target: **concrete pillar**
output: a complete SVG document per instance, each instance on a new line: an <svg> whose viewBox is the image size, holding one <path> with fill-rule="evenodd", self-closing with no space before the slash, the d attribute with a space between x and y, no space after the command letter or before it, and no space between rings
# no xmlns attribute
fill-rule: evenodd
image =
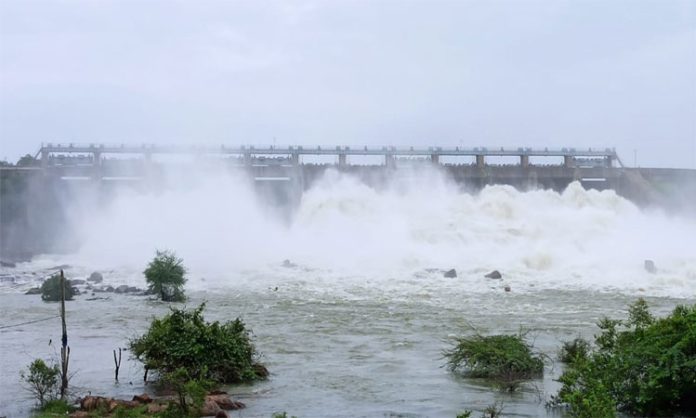
<svg viewBox="0 0 696 418"><path fill-rule="evenodd" d="M298 167L299 165L299 154L297 153L292 153L291 156L291 162L294 167Z"/></svg>
<svg viewBox="0 0 696 418"><path fill-rule="evenodd" d="M565 156L564 157L564 167L569 168L575 167L574 166L574 161L572 156L567 155Z"/></svg>
<svg viewBox="0 0 696 418"><path fill-rule="evenodd" d="M385 164L387 168L395 168L396 165L394 155L392 154L385 154Z"/></svg>
<svg viewBox="0 0 696 418"><path fill-rule="evenodd" d="M44 148L42 148L41 153L41 166L44 170L45 169L48 167L49 163L49 151Z"/></svg>
<svg viewBox="0 0 696 418"><path fill-rule="evenodd" d="M476 155L476 166L479 168L484 168L485 164L485 159L484 155Z"/></svg>
<svg viewBox="0 0 696 418"><path fill-rule="evenodd" d="M524 168L528 168L529 166L529 156L527 155L521 155L520 158L520 165Z"/></svg>
<svg viewBox="0 0 696 418"><path fill-rule="evenodd" d="M245 152L243 155L244 162L244 166L247 168L251 168L252 162L252 156L250 152Z"/></svg>
<svg viewBox="0 0 696 418"><path fill-rule="evenodd" d="M347 165L347 158L346 154L341 153L338 157L339 157L339 163L338 161L339 168L345 168Z"/></svg>
<svg viewBox="0 0 696 418"><path fill-rule="evenodd" d="M439 154L432 154L431 157L431 161L433 165L439 165Z"/></svg>
<svg viewBox="0 0 696 418"><path fill-rule="evenodd" d="M92 165L93 170L92 177L96 180L101 180L102 174L102 172L101 167L102 169L101 152L99 151L94 151L93 154L93 167Z"/></svg>

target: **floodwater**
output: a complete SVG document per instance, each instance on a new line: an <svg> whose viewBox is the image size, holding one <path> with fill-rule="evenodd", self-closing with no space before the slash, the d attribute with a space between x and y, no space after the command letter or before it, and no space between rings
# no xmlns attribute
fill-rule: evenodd
<svg viewBox="0 0 696 418"><path fill-rule="evenodd" d="M156 248L174 248L189 268L189 308L205 301L208 320L242 319L252 329L256 346L272 375L267 381L228 388L247 407L231 416L266 417L281 410L300 417L452 417L466 409L480 411L497 401L503 404L505 417L563 416L543 405L559 387L555 380L563 366L554 360L561 342L580 336L591 338L601 317L624 318L628 304L640 296L647 299L655 314L665 315L678 304L696 304L696 221L643 211L611 192L584 191L577 183L561 194L548 191L522 192L496 185L474 195L455 189L445 181L429 179L427 188L415 179L378 191L341 176L329 175L326 181L306 193L289 226L276 221L246 191L225 182L156 195L126 196L85 220L80 240L86 244L78 253L65 256L47 255L0 271L0 416L21 417L30 415L33 399L20 385L19 373L34 357L57 358L60 329L57 305L22 293L65 263L67 278L86 279L93 270L104 274L104 285L145 286L141 272ZM72 388L76 395L93 394L128 397L152 389L142 384L142 367L125 353L118 383L114 383L113 349L126 346L129 338L143 333L152 318L167 313L169 305L140 296L86 292L67 304L69 342L71 353ZM516 393L502 393L484 381L455 377L443 365L442 351L451 347L453 336L474 333L513 333L521 331L547 359L544 378L531 381ZM643 268L644 259L653 259L659 270L653 275ZM484 275L494 269L502 271L502 280L485 279ZM445 279L442 270L456 268L459 277ZM12 325L54 317L30 324Z"/></svg>

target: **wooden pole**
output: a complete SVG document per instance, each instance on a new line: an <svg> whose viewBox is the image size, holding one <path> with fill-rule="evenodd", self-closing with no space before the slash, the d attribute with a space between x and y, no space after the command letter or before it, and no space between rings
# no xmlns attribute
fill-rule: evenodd
<svg viewBox="0 0 696 418"><path fill-rule="evenodd" d="M121 360L122 349L118 347L118 359L116 354L116 350L113 350L114 361L115 365L115 379L117 383L118 381L118 377Z"/></svg>
<svg viewBox="0 0 696 418"><path fill-rule="evenodd" d="M67 335L65 304L65 279L63 270L61 268L60 275L61 299L61 309L62 333L61 360L61 387L60 398L64 400L68 386L68 368L70 349L67 345L68 340Z"/></svg>

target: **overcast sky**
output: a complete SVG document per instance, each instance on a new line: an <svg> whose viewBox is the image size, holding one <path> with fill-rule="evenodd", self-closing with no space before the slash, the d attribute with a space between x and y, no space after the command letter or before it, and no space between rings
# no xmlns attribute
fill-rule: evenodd
<svg viewBox="0 0 696 418"><path fill-rule="evenodd" d="M593 1L334 1L60 1L0 0L0 159L16 160L22 154L36 152L42 142L110 143L251 144L310 144L425 145L564 147L616 147L625 164L633 165L635 149L639 165L696 168L696 1L657 0Z"/></svg>

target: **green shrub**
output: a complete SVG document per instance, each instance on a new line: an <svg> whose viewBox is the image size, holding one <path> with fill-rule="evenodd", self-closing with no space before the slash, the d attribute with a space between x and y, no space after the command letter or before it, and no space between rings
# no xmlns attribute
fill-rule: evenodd
<svg viewBox="0 0 696 418"><path fill-rule="evenodd" d="M28 367L26 371L21 371L20 376L26 387L36 398L41 409L50 403L49 402L57 399L59 392L59 386L60 370L56 364L49 366L41 359L35 359Z"/></svg>
<svg viewBox="0 0 696 418"><path fill-rule="evenodd" d="M568 364L585 359L586 359L590 351L590 344L587 340L580 338L576 338L572 340L564 342L562 346L559 354L559 358L561 362Z"/></svg>
<svg viewBox="0 0 696 418"><path fill-rule="evenodd" d="M507 389L512 390L516 387L516 383L522 380L541 376L543 372L543 361L539 355L535 355L532 351L532 347L525 343L522 335L497 335L489 336L473 335L475 336L457 338L455 347L444 353L447 360L447 366L451 371L461 373L467 377L480 378L489 378L494 379L505 384Z"/></svg>
<svg viewBox="0 0 696 418"><path fill-rule="evenodd" d="M204 379L192 377L185 368L180 368L172 372L165 374L162 378L162 383L176 392L178 397L178 403L176 405L184 415L188 415L195 410L200 409L203 405L207 391L212 388L212 382Z"/></svg>
<svg viewBox="0 0 696 418"><path fill-rule="evenodd" d="M472 413L472 411L468 410L466 410L456 415L456 418L470 418Z"/></svg>
<svg viewBox="0 0 696 418"><path fill-rule="evenodd" d="M236 383L256 380L268 376L265 367L255 362L256 352L244 323L239 319L221 324L217 321L210 323L205 322L202 313L206 304L202 304L195 310L172 309L171 313L160 319L153 320L147 333L129 342L131 351L138 360L142 361L147 369L156 370L162 377L183 368L192 379L210 380L219 383Z"/></svg>
<svg viewBox="0 0 696 418"><path fill-rule="evenodd" d="M149 292L160 296L161 300L166 301L180 302L185 300L183 286L186 282L185 274L186 270L183 265L183 259L177 257L176 254L170 251L156 251L156 256L148 265L144 272Z"/></svg>
<svg viewBox="0 0 696 418"><path fill-rule="evenodd" d="M656 319L650 314L646 302L641 299L630 307L628 321L604 319L598 324L602 332L595 338L596 350L590 353L586 360L571 364L560 377L561 389L552 402L556 404L567 404L574 416L582 417L599 416L590 414L589 409L598 405L602 408L604 416L613 416L615 410L641 416L663 416L678 413L696 416L696 324L696 305L690 307L678 306L668 317ZM612 415L607 412L611 406Z"/></svg>
<svg viewBox="0 0 696 418"><path fill-rule="evenodd" d="M60 275L55 274L41 284L41 297L43 301L48 301L52 302L61 300L61 288L60 284L61 280ZM65 295L65 300L72 300L75 292L71 285L69 280L66 279L64 283Z"/></svg>

